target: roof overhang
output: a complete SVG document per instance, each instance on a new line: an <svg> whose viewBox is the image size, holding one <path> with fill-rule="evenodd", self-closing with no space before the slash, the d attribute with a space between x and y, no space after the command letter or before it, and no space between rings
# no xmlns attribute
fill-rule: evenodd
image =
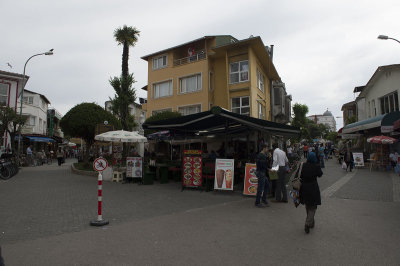
<svg viewBox="0 0 400 266"><path fill-rule="evenodd" d="M395 121L400 119L400 111L395 111L397 112L393 112L386 114L382 115L360 121L347 125L343 128L343 134L355 133L364 130L380 127L382 133L389 133L394 131L394 125Z"/></svg>
<svg viewBox="0 0 400 266"><path fill-rule="evenodd" d="M300 128L264 120L238 114L229 111L215 105L211 110L195 114L143 124L143 128L147 129L162 130L168 130L195 136L205 136L219 134L233 134L245 132L254 129L267 132L290 136L298 136L300 133Z"/></svg>

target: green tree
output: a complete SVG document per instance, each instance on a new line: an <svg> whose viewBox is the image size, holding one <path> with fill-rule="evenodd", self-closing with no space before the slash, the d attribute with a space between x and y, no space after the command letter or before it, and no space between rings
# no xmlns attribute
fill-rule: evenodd
<svg viewBox="0 0 400 266"><path fill-rule="evenodd" d="M4 136L7 132L10 136L11 142L11 150L12 150L14 154L16 154L15 139L16 135L17 137L19 127L23 127L26 121L26 117L22 117L17 114L15 110L9 107L1 106L0 109L0 136Z"/></svg>
<svg viewBox="0 0 400 266"><path fill-rule="evenodd" d="M346 125L357 122L356 116L354 115L350 117L347 117L345 122L346 124L344 125Z"/></svg>
<svg viewBox="0 0 400 266"><path fill-rule="evenodd" d="M79 137L85 140L86 144L86 152L84 155L84 162L88 162L88 153L90 149L94 142L95 132L96 125L105 123L103 121L108 121L109 125L113 125L115 129L120 129L121 127L120 123L115 116L110 113L106 111L100 106L94 103L82 103L77 105L68 111L63 117L60 121L60 125L64 133L72 137Z"/></svg>
<svg viewBox="0 0 400 266"><path fill-rule="evenodd" d="M308 126L309 122L311 122L306 116L309 110L307 105L298 103L293 104L293 115L291 123L292 126L300 127L301 130L300 139L310 139L310 130Z"/></svg>
<svg viewBox="0 0 400 266"><path fill-rule="evenodd" d="M169 111L165 111L153 115L146 119L144 124L149 123L155 122L157 121L180 117L182 116L182 114L178 112ZM145 135L150 134L155 132L157 130L145 130Z"/></svg>
<svg viewBox="0 0 400 266"><path fill-rule="evenodd" d="M334 143L338 142L337 141L337 137L338 133L334 131L331 131L327 134L326 139L332 141Z"/></svg>
<svg viewBox="0 0 400 266"><path fill-rule="evenodd" d="M120 77L110 78L110 84L114 89L116 93L114 96L114 99L109 99L111 100L112 110L115 115L117 115L121 122L122 126L124 130L131 130L135 126L134 122L134 118L129 114L129 105L134 103L136 99L135 90L133 87L134 82L135 82L133 74L129 74L129 68L128 64L129 56L129 48L134 46L138 40L140 33L135 27L129 27L125 25L121 28L117 28L114 32L114 37L118 45L123 45L122 62L122 73Z"/></svg>

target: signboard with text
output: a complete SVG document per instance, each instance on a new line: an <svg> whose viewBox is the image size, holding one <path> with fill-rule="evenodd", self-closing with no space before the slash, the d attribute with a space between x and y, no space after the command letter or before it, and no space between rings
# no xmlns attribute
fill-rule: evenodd
<svg viewBox="0 0 400 266"><path fill-rule="evenodd" d="M364 166L364 164L363 153L354 153L353 151L354 166L357 167Z"/></svg>
<svg viewBox="0 0 400 266"><path fill-rule="evenodd" d="M138 178L142 178L142 168L143 162L142 157L127 157L126 166L126 176L129 177Z"/></svg>

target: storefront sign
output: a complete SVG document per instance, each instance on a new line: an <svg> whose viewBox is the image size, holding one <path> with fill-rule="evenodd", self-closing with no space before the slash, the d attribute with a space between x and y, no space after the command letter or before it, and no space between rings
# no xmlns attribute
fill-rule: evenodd
<svg viewBox="0 0 400 266"><path fill-rule="evenodd" d="M256 175L256 164L252 164L246 163L245 172L244 188L243 193L245 195L250 195L255 196L257 192L258 183L258 179Z"/></svg>
<svg viewBox="0 0 400 266"><path fill-rule="evenodd" d="M363 153L353 153L354 165L355 167L360 166L364 166L364 164Z"/></svg>
<svg viewBox="0 0 400 266"><path fill-rule="evenodd" d="M129 177L138 178L142 178L142 170L143 162L142 157L127 157L126 164L126 176Z"/></svg>
<svg viewBox="0 0 400 266"><path fill-rule="evenodd" d="M233 190L234 168L234 159L216 159L215 181L214 185L214 189L223 190Z"/></svg>
<svg viewBox="0 0 400 266"><path fill-rule="evenodd" d="M184 150L183 165L182 170L183 168L183 186L186 187L200 187L202 184L202 156L201 158L202 151L200 150Z"/></svg>

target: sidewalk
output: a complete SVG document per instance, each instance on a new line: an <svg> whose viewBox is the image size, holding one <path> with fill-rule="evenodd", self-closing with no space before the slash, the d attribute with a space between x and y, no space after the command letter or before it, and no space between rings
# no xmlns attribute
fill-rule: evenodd
<svg viewBox="0 0 400 266"><path fill-rule="evenodd" d="M332 160L327 162L323 177L319 179L321 192L330 191L322 200L323 205L318 208L316 216L316 228L307 236L303 230L305 215L304 207L294 208L293 204L271 203L271 207L262 209L254 208L254 198L244 197L238 193L203 192L191 190L180 192L178 183L160 184L149 186L104 182L104 218L111 222L108 226L98 228L90 227L88 222L96 218L97 194L96 178L71 174L67 164L60 167L53 165L23 169L20 174L5 182L0 182L0 240L6 265L204 265L397 265L400 260L399 244L400 232L398 224L400 217L400 202L394 202L386 194L394 189L388 186L392 174L385 172L371 172L365 169L359 169L350 174L342 170L337 162Z"/></svg>

